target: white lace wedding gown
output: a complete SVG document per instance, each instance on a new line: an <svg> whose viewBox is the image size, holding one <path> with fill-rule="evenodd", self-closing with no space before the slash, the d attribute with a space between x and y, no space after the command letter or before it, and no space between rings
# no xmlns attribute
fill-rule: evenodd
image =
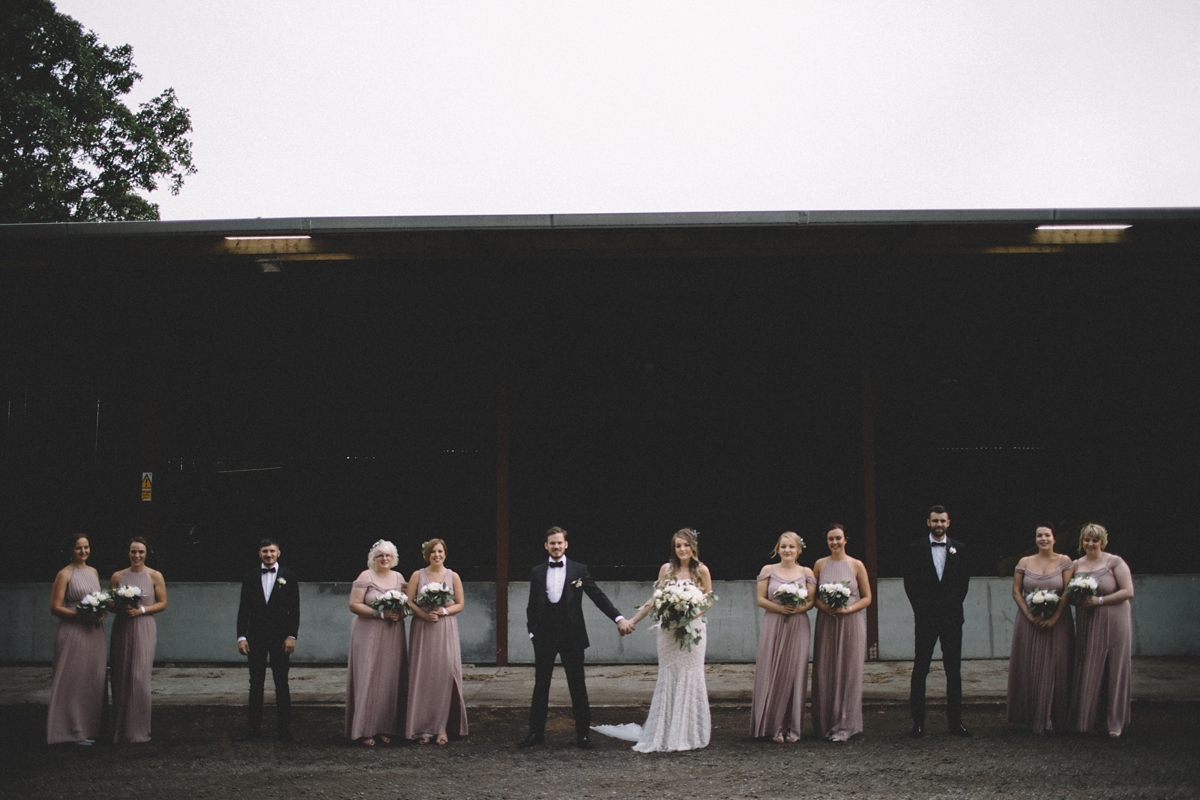
<svg viewBox="0 0 1200 800"><path fill-rule="evenodd" d="M636 743L632 749L639 752L680 751L705 748L710 742L711 723L705 676L704 663L707 640L706 623L702 617L695 622L703 636L689 651L680 647L673 630L657 629L658 675L650 709L644 727L633 723L615 726L609 725L592 727L597 732Z"/></svg>

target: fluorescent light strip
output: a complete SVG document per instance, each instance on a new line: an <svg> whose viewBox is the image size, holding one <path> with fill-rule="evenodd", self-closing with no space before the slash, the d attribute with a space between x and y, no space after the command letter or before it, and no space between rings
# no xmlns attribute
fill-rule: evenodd
<svg viewBox="0 0 1200 800"><path fill-rule="evenodd" d="M1131 224L1049 224L1037 226L1037 230L1124 230L1132 227Z"/></svg>
<svg viewBox="0 0 1200 800"><path fill-rule="evenodd" d="M304 240L313 238L309 235L260 235L258 236L226 236L224 240L233 241L248 241L271 240Z"/></svg>

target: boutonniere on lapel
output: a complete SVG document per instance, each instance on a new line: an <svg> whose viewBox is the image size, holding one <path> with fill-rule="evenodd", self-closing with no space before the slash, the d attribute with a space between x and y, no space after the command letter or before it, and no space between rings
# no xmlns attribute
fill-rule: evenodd
<svg viewBox="0 0 1200 800"><path fill-rule="evenodd" d="M583 583L582 578L579 578L572 582L572 585L576 588L581 588Z"/></svg>
<svg viewBox="0 0 1200 800"><path fill-rule="evenodd" d="M286 579L285 579L281 577L277 579L276 584L279 586L285 586L287 583Z"/></svg>
<svg viewBox="0 0 1200 800"><path fill-rule="evenodd" d="M948 554L953 555L957 553L957 549L955 547L951 546L948 549Z"/></svg>

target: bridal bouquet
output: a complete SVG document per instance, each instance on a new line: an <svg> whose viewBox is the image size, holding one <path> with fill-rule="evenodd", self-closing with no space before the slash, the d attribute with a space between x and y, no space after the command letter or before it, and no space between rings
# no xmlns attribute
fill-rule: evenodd
<svg viewBox="0 0 1200 800"><path fill-rule="evenodd" d="M452 601L454 597L453 587L444 583L438 582L431 582L426 584L417 598L417 602L428 607L435 608L443 606L448 602Z"/></svg>
<svg viewBox="0 0 1200 800"><path fill-rule="evenodd" d="M1079 604L1087 597L1098 595L1098 582L1086 573L1077 573L1068 584L1066 588L1067 599L1074 604Z"/></svg>
<svg viewBox="0 0 1200 800"><path fill-rule="evenodd" d="M112 597L109 592L99 591L88 594L82 598L76 608L77 617L82 621L90 621L95 622L100 620L112 604Z"/></svg>
<svg viewBox="0 0 1200 800"><path fill-rule="evenodd" d="M717 598L712 592L706 593L692 583L670 581L655 590L652 597L652 615L657 621L655 626L674 631L674 635L680 647L689 651L702 640L703 632L696 620L708 609Z"/></svg>
<svg viewBox="0 0 1200 800"><path fill-rule="evenodd" d="M809 594L807 588L802 582L789 582L781 585L773 594L773 599L781 605L788 607L796 607L806 604ZM784 625L790 620L791 615L784 615Z"/></svg>
<svg viewBox="0 0 1200 800"><path fill-rule="evenodd" d="M835 610L848 607L850 601L851 593L848 581L821 584L818 588L818 598L826 605Z"/></svg>
<svg viewBox="0 0 1200 800"><path fill-rule="evenodd" d="M122 585L110 592L113 608L118 611L139 606L143 597L142 591L140 587L132 585Z"/></svg>
<svg viewBox="0 0 1200 800"><path fill-rule="evenodd" d="M1032 615L1041 619L1048 619L1054 615L1060 601L1058 594L1052 590L1038 590L1024 595L1029 610Z"/></svg>
<svg viewBox="0 0 1200 800"><path fill-rule="evenodd" d="M394 589L386 592L369 605L374 609L381 612L386 612L390 611L399 612L402 618L403 617L412 615L412 610L408 603L408 596L399 590Z"/></svg>

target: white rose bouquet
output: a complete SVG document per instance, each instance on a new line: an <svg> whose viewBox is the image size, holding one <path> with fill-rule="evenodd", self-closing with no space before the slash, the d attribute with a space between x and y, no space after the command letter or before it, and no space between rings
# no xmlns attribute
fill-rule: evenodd
<svg viewBox="0 0 1200 800"><path fill-rule="evenodd" d="M703 629L696 621L718 598L713 593L704 591L690 582L668 581L660 587L655 589L652 599L652 608L651 615L657 620L655 626L674 631L679 647L689 650L703 639Z"/></svg>
<svg viewBox="0 0 1200 800"><path fill-rule="evenodd" d="M116 589L110 591L113 608L118 611L139 606L141 603L143 595L141 588L134 585L121 585Z"/></svg>
<svg viewBox="0 0 1200 800"><path fill-rule="evenodd" d="M448 603L453 601L454 595L453 587L441 582L431 582L426 584L417 598L417 602L425 606L432 608L442 607Z"/></svg>
<svg viewBox="0 0 1200 800"><path fill-rule="evenodd" d="M412 610L408 603L408 598L406 594L399 590L394 589L386 592L369 605L375 610L381 612L398 612L402 618L408 616L412 616ZM389 623L394 622L389 619Z"/></svg>
<svg viewBox="0 0 1200 800"><path fill-rule="evenodd" d="M1060 601L1059 595L1054 590L1038 590L1024 595L1030 613L1034 616L1041 619L1048 619L1054 615Z"/></svg>
<svg viewBox="0 0 1200 800"><path fill-rule="evenodd" d="M76 608L76 614L80 621L91 622L98 622L112 605L112 597L110 593L105 591L97 591L89 594L82 598Z"/></svg>
<svg viewBox="0 0 1200 800"><path fill-rule="evenodd" d="M805 604L808 599L809 593L806 585L802 582L783 583L773 594L772 598L779 604L788 607L797 607ZM784 615L784 624L790 621L791 615Z"/></svg>
<svg viewBox="0 0 1200 800"><path fill-rule="evenodd" d="M1087 597L1098 595L1098 582L1086 573L1082 572L1076 574L1067 585L1066 590L1066 594L1069 601L1074 604L1079 604Z"/></svg>
<svg viewBox="0 0 1200 800"><path fill-rule="evenodd" d="M821 584L818 588L818 598L826 605L835 610L848 607L852 593L848 581Z"/></svg>

